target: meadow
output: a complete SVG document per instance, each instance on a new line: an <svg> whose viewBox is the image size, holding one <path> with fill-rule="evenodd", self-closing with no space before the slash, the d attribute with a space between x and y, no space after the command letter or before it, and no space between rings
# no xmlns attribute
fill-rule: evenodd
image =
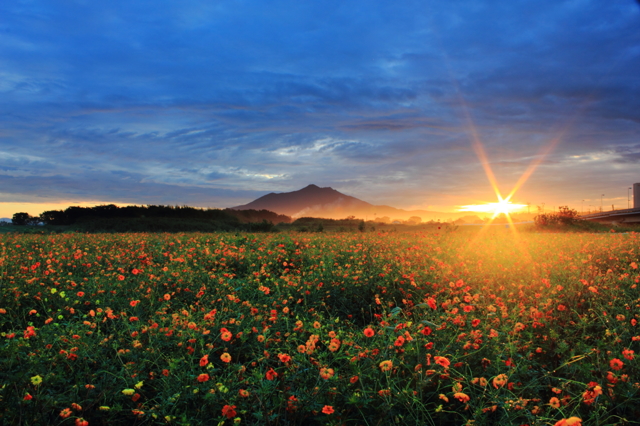
<svg viewBox="0 0 640 426"><path fill-rule="evenodd" d="M245 233L0 235L0 423L7 425L78 425L160 424L179 425L495 425L613 425L640 424L639 365L634 352L640 346L639 233L516 233L498 226L487 230L434 227L416 232L373 232L253 234Z"/></svg>

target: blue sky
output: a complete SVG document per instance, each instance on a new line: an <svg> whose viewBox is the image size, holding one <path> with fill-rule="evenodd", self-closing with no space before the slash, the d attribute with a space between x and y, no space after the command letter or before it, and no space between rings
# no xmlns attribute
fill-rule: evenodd
<svg viewBox="0 0 640 426"><path fill-rule="evenodd" d="M508 193L532 162L539 165L514 196L514 201L548 206L627 206L628 187L640 180L640 6L634 0L390 1L241 1L16 1L0 4L0 217L22 210L37 214L46 209L97 203L190 205L204 207L226 207L243 204L267 193L293 191L311 184L330 187L375 204L446 211L467 204L496 199L472 143L474 136L481 142L502 193Z"/></svg>

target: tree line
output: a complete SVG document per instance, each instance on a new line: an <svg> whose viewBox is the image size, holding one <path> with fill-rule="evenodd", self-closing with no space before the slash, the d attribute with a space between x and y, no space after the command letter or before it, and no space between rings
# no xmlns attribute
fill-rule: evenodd
<svg viewBox="0 0 640 426"><path fill-rule="evenodd" d="M266 210L208 209L185 206L172 206L156 205L119 207L113 204L90 207L71 206L63 210L54 210L46 211L37 216L33 216L23 212L13 214L12 223L19 226L29 225L76 226L90 231L107 230L119 231L129 229L134 231L141 227L147 230L164 230L159 228L184 229L197 228L201 230L219 229L223 230L244 229L267 230L261 229L279 223L289 223L293 220L288 216L279 214Z"/></svg>

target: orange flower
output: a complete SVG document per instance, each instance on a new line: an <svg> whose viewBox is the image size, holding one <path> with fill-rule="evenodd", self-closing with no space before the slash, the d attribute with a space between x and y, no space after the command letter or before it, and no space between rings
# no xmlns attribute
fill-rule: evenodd
<svg viewBox="0 0 640 426"><path fill-rule="evenodd" d="M332 406L326 405L325 405L322 410L322 413L329 415L334 413L334 410Z"/></svg>
<svg viewBox="0 0 640 426"><path fill-rule="evenodd" d="M446 357L436 356L435 355L434 360L435 362L445 368L447 368L450 366L450 362Z"/></svg>
<svg viewBox="0 0 640 426"><path fill-rule="evenodd" d="M464 403L468 402L470 399L470 397L466 394L462 392L455 392L453 396L461 402Z"/></svg>
<svg viewBox="0 0 640 426"><path fill-rule="evenodd" d="M368 327L364 329L364 335L367 337L371 337L375 335L375 333L373 329L369 327Z"/></svg>
<svg viewBox="0 0 640 426"><path fill-rule="evenodd" d="M332 352L336 352L340 347L341 343L339 339L334 338L332 339L331 339L328 349Z"/></svg>
<svg viewBox="0 0 640 426"><path fill-rule="evenodd" d="M244 398L248 397L250 395L249 391L244 389L240 389L238 392L239 396L243 397Z"/></svg>
<svg viewBox="0 0 640 426"><path fill-rule="evenodd" d="M221 339L224 341L230 341L232 338L232 333L227 330L221 332Z"/></svg>
<svg viewBox="0 0 640 426"><path fill-rule="evenodd" d="M633 360L634 358L634 351L629 349L625 349L622 351L623 357L629 360Z"/></svg>
<svg viewBox="0 0 640 426"><path fill-rule="evenodd" d="M405 338L402 336L398 336L395 342L394 341L394 346L401 347L405 342Z"/></svg>
<svg viewBox="0 0 640 426"><path fill-rule="evenodd" d="M281 362L286 363L290 361L291 359L291 357L287 354L278 354L278 358L279 358Z"/></svg>
<svg viewBox="0 0 640 426"><path fill-rule="evenodd" d="M507 383L508 377L508 376L504 374L500 374L493 379L492 383L494 387L494 388L499 389L497 388L502 387Z"/></svg>
<svg viewBox="0 0 640 426"><path fill-rule="evenodd" d="M169 301L171 297L169 294L164 294L163 298L165 301Z"/></svg>
<svg viewBox="0 0 640 426"><path fill-rule="evenodd" d="M71 409L70 408L66 408L62 410L59 415L63 418L68 418L72 413Z"/></svg>
<svg viewBox="0 0 640 426"><path fill-rule="evenodd" d="M334 370L331 368L321 368L320 371L320 375L323 379L327 380L334 376Z"/></svg>
<svg viewBox="0 0 640 426"><path fill-rule="evenodd" d="M560 402L558 398L556 397L551 397L549 401L549 405L557 409L560 408Z"/></svg>
<svg viewBox="0 0 640 426"><path fill-rule="evenodd" d="M231 355L226 352L220 356L220 358L223 362L227 363L231 362Z"/></svg>
<svg viewBox="0 0 640 426"><path fill-rule="evenodd" d="M351 381L349 382L353 384L356 383L359 379L359 377L357 376L352 376L349 381Z"/></svg>
<svg viewBox="0 0 640 426"><path fill-rule="evenodd" d="M562 419L555 423L554 426L581 426L581 422L583 421L579 418L574 416L567 419Z"/></svg>
<svg viewBox="0 0 640 426"><path fill-rule="evenodd" d="M381 371L385 372L391 370L393 367L393 362L390 360L387 360L380 362L379 366L381 370Z"/></svg>
<svg viewBox="0 0 640 426"><path fill-rule="evenodd" d="M208 374L204 373L202 374L200 374L197 378L198 382L205 382L209 380L210 378L210 376Z"/></svg>

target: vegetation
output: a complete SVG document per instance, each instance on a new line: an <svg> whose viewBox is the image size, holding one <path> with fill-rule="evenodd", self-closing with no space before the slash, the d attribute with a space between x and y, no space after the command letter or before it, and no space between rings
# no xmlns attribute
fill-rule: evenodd
<svg viewBox="0 0 640 426"><path fill-rule="evenodd" d="M576 425L579 418L587 425L631 424L639 417L638 309L640 305L638 260L639 234L585 234L513 233L511 229L459 229L453 233L445 226L414 233L359 232L323 234L120 234L0 235L0 424L108 425L131 424L363 425L394 424L446 425Z"/></svg>
<svg viewBox="0 0 640 426"><path fill-rule="evenodd" d="M14 225L21 226L42 224L53 227L48 230L55 230L66 229L58 227L67 227L78 232L209 232L242 230L247 231L270 231L274 229L274 223L287 223L292 221L290 217L265 210L202 209L185 206L134 206L118 207L114 205L103 205L85 208L72 206L64 210L45 211L39 217L33 217L26 213L15 213L12 220Z"/></svg>
<svg viewBox="0 0 640 426"><path fill-rule="evenodd" d="M558 225L572 225L576 223L581 220L578 215L578 213L575 209L571 209L566 206L562 206L558 208L558 212L548 213L542 213L534 217L534 223L539 227Z"/></svg>

